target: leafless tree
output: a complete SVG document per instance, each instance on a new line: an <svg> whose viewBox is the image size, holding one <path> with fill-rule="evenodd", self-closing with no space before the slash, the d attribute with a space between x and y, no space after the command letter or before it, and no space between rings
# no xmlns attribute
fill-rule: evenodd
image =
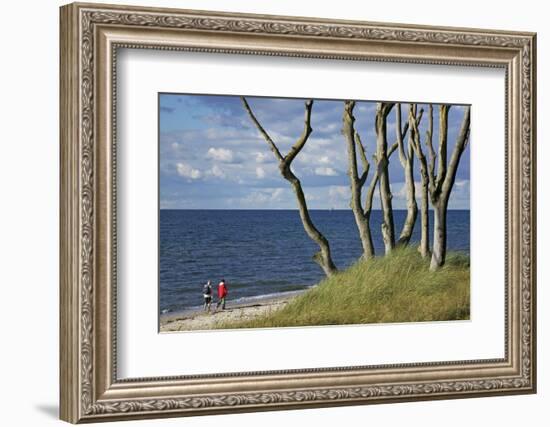
<svg viewBox="0 0 550 427"><path fill-rule="evenodd" d="M389 177L388 158L387 129L387 118L395 103L390 103L378 102L376 111L375 124L377 147L376 155L377 163L377 171L379 178L379 190L383 219L381 228L385 249L387 255L395 246L395 235L392 204L392 196Z"/></svg>
<svg viewBox="0 0 550 427"><path fill-rule="evenodd" d="M419 247L419 251L423 258L430 256L429 225L429 177L427 160L422 147L418 130L419 122L416 117L416 105L410 103L409 108L409 116L408 118L411 129L409 136L409 142L412 146L419 161L420 166L421 188L421 238ZM430 158L433 159L433 149L431 140L432 136L433 120L433 108L431 104L429 107L428 126L426 137L427 144L430 151Z"/></svg>
<svg viewBox="0 0 550 427"><path fill-rule="evenodd" d="M396 133L398 148L400 162L404 170L407 207L407 214L398 242L399 245L407 245L411 238L413 232L417 217L418 210L415 193L414 170L414 153L413 142L410 133L406 151L404 145L404 137L401 125L401 103L396 103Z"/></svg>
<svg viewBox="0 0 550 427"><path fill-rule="evenodd" d="M312 131L311 122L311 113L313 105L313 100L309 100L305 102L305 107L304 128L302 133L286 155L284 157L272 139L256 118L249 105L245 97L241 97L244 107L250 118L260 133L266 141L277 160L278 160L280 173L290 184L296 196L300 216L304 229L309 237L319 246L320 250L314 255L313 259L322 269L328 277L335 273L337 269L332 259L329 242L326 238L315 226L309 214L305 196L300 181L291 169L291 163L304 147Z"/></svg>
<svg viewBox="0 0 550 427"><path fill-rule="evenodd" d="M344 101L343 125L342 132L345 137L347 145L351 195L350 205L357 225L363 249L363 259L371 259L375 254L370 226L370 218L372 210L373 200L376 187L379 181L379 169L374 170L366 191L365 204L364 209L361 202L362 192L368 178L371 167L371 165L368 159L365 147L361 140L359 133L355 129L355 117L353 112L355 105L354 101ZM388 161L391 156L399 148L399 143L397 140L387 151L387 155ZM399 134L402 139L407 133L409 126L408 121ZM362 166L362 170L360 173L357 161L357 153L358 151ZM378 164L376 154L373 154L373 161Z"/></svg>
<svg viewBox="0 0 550 427"><path fill-rule="evenodd" d="M427 145L430 152L430 164L427 173L428 177L430 198L434 211L434 225L433 248L430 266L430 270L435 270L439 268L445 263L447 230L446 222L449 198L454 184L459 163L462 155L468 143L470 128L470 106L465 107L462 123L448 165L447 161L448 116L451 105L440 105L439 110L439 139L438 154L436 154L432 144L432 130L430 125L427 134ZM416 145L420 146L418 127L415 121L410 119L410 115L409 119L413 132L417 139ZM433 123L433 110L430 105L430 124ZM435 172L437 158L437 177Z"/></svg>
<svg viewBox="0 0 550 427"><path fill-rule="evenodd" d="M354 215L363 249L363 259L371 259L375 254L370 227L370 215L375 184L368 193L367 202L368 209L363 210L361 198L362 189L368 177L370 166L364 147L357 132L354 127L355 118L353 112L355 105L355 101L345 101L344 105L343 124L342 133L344 134L347 144L349 171L351 194L350 206ZM363 167L363 171L359 177L357 161L357 153L356 146L359 151Z"/></svg>

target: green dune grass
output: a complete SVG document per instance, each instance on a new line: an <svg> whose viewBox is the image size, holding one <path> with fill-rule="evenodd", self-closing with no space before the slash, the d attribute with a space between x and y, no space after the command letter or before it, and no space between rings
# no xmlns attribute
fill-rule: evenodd
<svg viewBox="0 0 550 427"><path fill-rule="evenodd" d="M436 272L429 272L429 260L423 260L415 248L401 248L393 251L390 255L366 261L360 260L349 268L323 280L316 286L290 301L284 308L256 319L218 324L216 328L255 328L301 326L405 322L458 320L469 319L470 311L470 276L469 255L455 252L448 253L446 264Z"/></svg>

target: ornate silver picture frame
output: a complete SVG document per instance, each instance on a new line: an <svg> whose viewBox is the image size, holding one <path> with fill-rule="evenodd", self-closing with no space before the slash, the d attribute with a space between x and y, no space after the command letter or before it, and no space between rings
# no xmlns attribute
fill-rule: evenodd
<svg viewBox="0 0 550 427"><path fill-rule="evenodd" d="M536 35L530 33L346 21L76 3L61 7L60 122L61 147L60 292L60 418L71 423L334 406L526 393L536 392L536 145ZM504 276L505 300L503 358L374 365L324 367L142 378L118 378L117 353L120 337L117 333L117 221L116 197L117 53L122 49L145 49L195 52L362 61L501 68L506 73L502 96L505 100L505 175L501 177L505 187Z"/></svg>

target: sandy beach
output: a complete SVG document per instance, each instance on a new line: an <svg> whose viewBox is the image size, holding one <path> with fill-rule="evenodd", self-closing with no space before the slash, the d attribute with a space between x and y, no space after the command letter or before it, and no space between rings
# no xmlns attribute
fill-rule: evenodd
<svg viewBox="0 0 550 427"><path fill-rule="evenodd" d="M249 320L281 309L292 299L304 291L296 291L279 296L260 298L242 302L227 303L225 310L215 310L215 303L212 304L211 313L206 312L201 309L190 310L174 313L169 313L161 315L160 322L160 332L174 332L196 330L202 330L217 329L220 325L230 321Z"/></svg>

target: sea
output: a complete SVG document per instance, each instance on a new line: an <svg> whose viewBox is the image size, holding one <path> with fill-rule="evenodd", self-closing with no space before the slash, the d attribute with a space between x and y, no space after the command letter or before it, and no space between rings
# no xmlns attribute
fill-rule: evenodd
<svg viewBox="0 0 550 427"><path fill-rule="evenodd" d="M305 233L297 210L164 210L160 211L159 284L159 312L166 313L194 309L202 304L202 287L210 279L215 290L219 281L224 277L229 289L228 301L232 303L299 291L315 285L324 277L322 270L311 258L319 248ZM329 241L334 262L340 270L352 265L361 255L362 250L353 215L350 210L309 210L313 222ZM449 210L447 219L448 229L448 249L469 253L470 243L470 210ZM376 254L383 255L383 243L380 231L382 212L377 210L371 212L371 227ZM406 210L394 210L394 219L397 237L406 216ZM418 244L420 237L420 219L418 217L413 234L413 244ZM433 225L433 211L430 220Z"/></svg>

